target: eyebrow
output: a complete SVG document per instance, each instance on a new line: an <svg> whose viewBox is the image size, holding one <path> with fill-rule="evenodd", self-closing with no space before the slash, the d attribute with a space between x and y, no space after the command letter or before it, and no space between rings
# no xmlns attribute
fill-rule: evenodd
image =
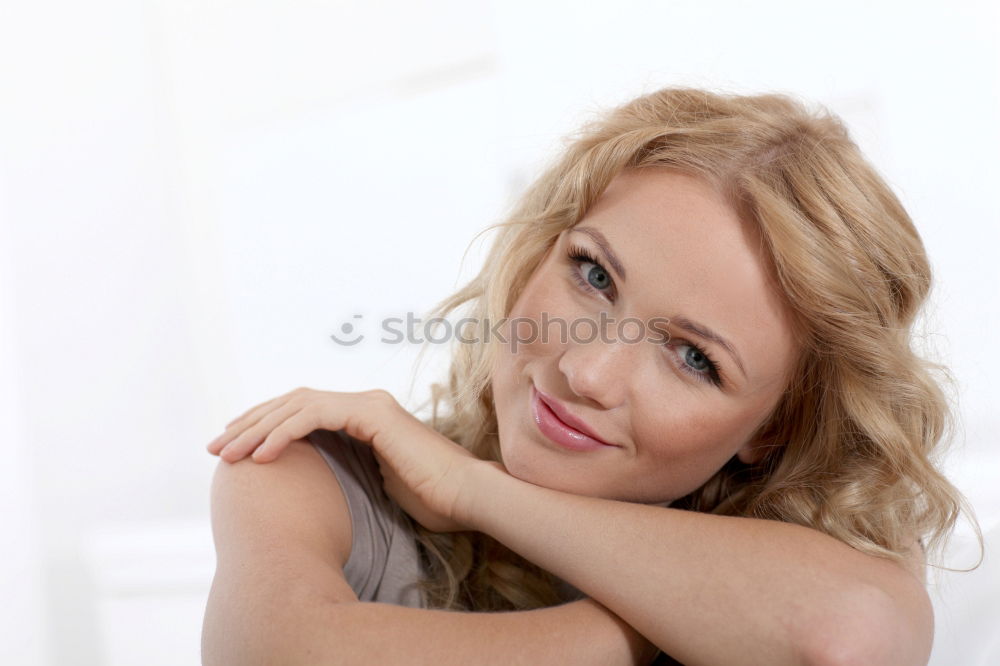
<svg viewBox="0 0 1000 666"><path fill-rule="evenodd" d="M747 377L746 371L739 355L730 343L712 330L688 319L682 316L678 316L668 320L679 328L683 329L703 338L714 342L720 345L730 354L745 378Z"/></svg>
<svg viewBox="0 0 1000 666"><path fill-rule="evenodd" d="M588 227L581 227L577 226L570 229L571 232L583 233L590 237L599 247L612 267L620 276L623 282L626 280L626 272L622 263L611 248L609 243L604 235L598 230Z"/></svg>
<svg viewBox="0 0 1000 666"><path fill-rule="evenodd" d="M681 315L672 318L668 318L669 322L681 329L687 331L704 339L714 342L725 349L731 356L745 378L747 378L747 374L741 358L734 347L724 338L707 327L691 320ZM592 239L599 247L608 262L625 283L626 273L624 266L612 249L606 237L599 231L593 228L577 226L570 228L570 232L583 233Z"/></svg>

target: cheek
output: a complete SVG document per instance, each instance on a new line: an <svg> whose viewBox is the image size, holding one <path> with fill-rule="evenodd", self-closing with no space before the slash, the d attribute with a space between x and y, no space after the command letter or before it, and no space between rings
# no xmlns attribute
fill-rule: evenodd
<svg viewBox="0 0 1000 666"><path fill-rule="evenodd" d="M543 312L547 312L553 317L553 310L561 311L566 308L569 297L563 281L558 278L553 267L543 266L531 279L514 305L510 315L510 319L521 318L540 319Z"/></svg>
<svg viewBox="0 0 1000 666"><path fill-rule="evenodd" d="M502 329L506 343L504 352L516 359L506 359L507 363L523 364L532 358L556 354L568 341L568 333L571 322L585 316L562 280L550 270L539 271L529 283L513 307Z"/></svg>
<svg viewBox="0 0 1000 666"><path fill-rule="evenodd" d="M524 451L519 450L508 459L506 447L512 446L511 438L521 436L528 420L528 397L531 378L553 379L558 370L554 368L567 341L557 324L545 325L555 319L568 320L573 316L571 295L566 293L565 284L550 270L541 270L532 277L511 309L503 326L498 329L500 334L491 384L499 431L499 439L509 472L514 474L518 465L526 466L524 471L530 471L530 461L522 460Z"/></svg>
<svg viewBox="0 0 1000 666"><path fill-rule="evenodd" d="M689 399L681 399L675 394L658 404L671 406L668 410L661 407L657 413L655 406L648 406L639 413L658 415L654 418L640 418L636 428L637 440L637 466L648 471L642 483L650 493L667 490L675 498L684 496L701 486L732 458L748 439L757 421L745 412L733 412L732 406L718 400L706 400L705 396L691 395Z"/></svg>

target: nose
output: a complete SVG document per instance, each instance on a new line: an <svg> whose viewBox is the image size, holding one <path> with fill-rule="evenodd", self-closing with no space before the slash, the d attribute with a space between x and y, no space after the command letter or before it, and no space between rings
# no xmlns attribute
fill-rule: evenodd
<svg viewBox="0 0 1000 666"><path fill-rule="evenodd" d="M571 390L577 395L593 401L605 409L612 409L621 405L625 401L630 385L630 376L635 376L637 358L635 351L642 345L597 339L591 342L571 342L564 349L559 359L558 366Z"/></svg>

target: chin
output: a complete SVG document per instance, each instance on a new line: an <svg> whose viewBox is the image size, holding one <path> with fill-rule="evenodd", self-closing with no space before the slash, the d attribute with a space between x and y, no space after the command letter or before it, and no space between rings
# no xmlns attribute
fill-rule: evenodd
<svg viewBox="0 0 1000 666"><path fill-rule="evenodd" d="M513 450L501 440L500 447L502 463L509 474L521 480L537 485L550 488L561 489L554 485L552 475L546 473L544 461L537 460L537 456L532 456L529 452Z"/></svg>
<svg viewBox="0 0 1000 666"><path fill-rule="evenodd" d="M520 455L515 451L511 451L509 445L505 445L501 436L500 447L501 461L508 473L518 479L539 485L548 485L539 482L537 478L538 466L527 461L524 455Z"/></svg>
<svg viewBox="0 0 1000 666"><path fill-rule="evenodd" d="M564 465L560 465L558 460L552 460L542 452L530 451L513 451L501 445L502 462L509 475L534 485L577 495L600 497L604 496L588 481L587 470L583 468Z"/></svg>
<svg viewBox="0 0 1000 666"><path fill-rule="evenodd" d="M589 470L551 460L546 456L530 451L513 451L502 443L500 447L502 463L509 474L518 479L537 486L577 495L627 502L665 506L670 504L674 499L664 499L664 491L639 489L633 486L626 491L607 486L603 487L593 482L605 475L588 476ZM672 497L680 497L675 493L666 493Z"/></svg>

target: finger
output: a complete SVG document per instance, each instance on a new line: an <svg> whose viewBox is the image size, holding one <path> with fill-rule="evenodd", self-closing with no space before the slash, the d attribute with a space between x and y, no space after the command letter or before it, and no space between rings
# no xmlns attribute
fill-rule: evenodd
<svg viewBox="0 0 1000 666"><path fill-rule="evenodd" d="M217 437L208 444L207 449L210 453L217 454L231 442L252 426L258 423L269 413L280 407L289 400L289 396L283 395L256 406L239 417L230 422L222 434Z"/></svg>
<svg viewBox="0 0 1000 666"><path fill-rule="evenodd" d="M215 441L215 448L221 452L253 428L257 428L268 419L272 419L271 426L276 425L273 421L274 415L281 411L291 408L297 409L302 407L301 401L295 401L292 397L284 396L284 402L274 400L262 405L252 414L243 420L234 424L221 436Z"/></svg>
<svg viewBox="0 0 1000 666"><path fill-rule="evenodd" d="M315 390L301 387L288 392L250 409L228 423L227 428L248 417L259 416L258 412L266 409L269 405L273 406L277 402L286 402L297 397L302 397L316 392Z"/></svg>
<svg viewBox="0 0 1000 666"><path fill-rule="evenodd" d="M250 408L243 413L226 424L226 427L228 427L252 414L254 412L268 405L280 400L287 398L287 393Z"/></svg>
<svg viewBox="0 0 1000 666"><path fill-rule="evenodd" d="M262 417L260 421L249 427L229 442L220 452L220 456L231 463L241 459L258 447L271 432L303 408L302 404L290 401Z"/></svg>
<svg viewBox="0 0 1000 666"><path fill-rule="evenodd" d="M240 417L232 421L225 427L224 431L209 443L206 448L211 454L218 454L226 445L252 425L258 421L268 409L274 406L272 400L257 406Z"/></svg>
<svg viewBox="0 0 1000 666"><path fill-rule="evenodd" d="M252 457L255 462L270 462L276 459L280 454L292 441L303 438L315 430L322 428L333 430L340 430L343 426L339 417L330 413L329 406L319 410L315 402L311 405L297 412L274 429L254 452Z"/></svg>

